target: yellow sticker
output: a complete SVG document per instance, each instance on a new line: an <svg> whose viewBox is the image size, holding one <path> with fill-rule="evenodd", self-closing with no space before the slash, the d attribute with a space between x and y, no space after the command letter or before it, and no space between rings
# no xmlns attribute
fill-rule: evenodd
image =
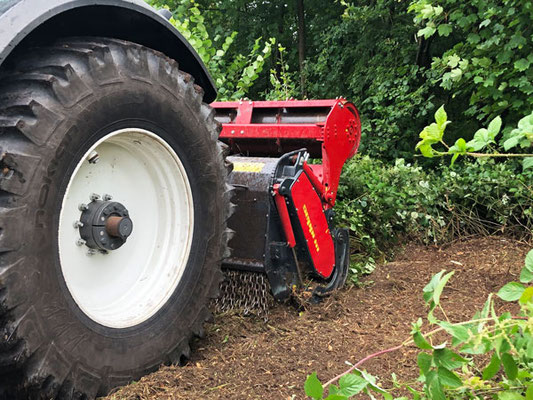
<svg viewBox="0 0 533 400"><path fill-rule="evenodd" d="M233 171L242 172L246 172L257 173L261 172L265 164L264 163L254 162L234 162L233 165Z"/></svg>

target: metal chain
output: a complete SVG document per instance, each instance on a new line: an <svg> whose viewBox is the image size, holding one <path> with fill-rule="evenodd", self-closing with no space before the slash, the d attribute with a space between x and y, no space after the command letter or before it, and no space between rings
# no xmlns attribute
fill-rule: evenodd
<svg viewBox="0 0 533 400"><path fill-rule="evenodd" d="M245 315L254 314L267 320L268 318L268 311L274 301L266 275L262 273L232 270L224 270L225 278L220 287L220 296L214 302L216 312L225 312L231 310L239 310Z"/></svg>

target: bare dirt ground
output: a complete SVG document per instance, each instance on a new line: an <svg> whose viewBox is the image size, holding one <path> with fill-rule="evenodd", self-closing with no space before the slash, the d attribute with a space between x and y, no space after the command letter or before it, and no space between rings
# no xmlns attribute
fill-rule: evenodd
<svg viewBox="0 0 533 400"><path fill-rule="evenodd" d="M442 302L450 320L456 322L468 319L482 306L488 294L496 291L508 281L517 279L529 246L501 237L464 240L443 248L409 245L391 262L379 266L373 274L365 278L363 288L348 287L320 304L299 312L293 307L278 305L270 312L268 323L257 317L245 317L227 314L217 315L213 324L207 326L206 337L194 343L191 360L184 367L163 367L158 371L111 394L106 400L161 399L304 399L303 384L308 374L317 370L320 380L326 381L347 369L346 361L354 363L373 353L399 344L408 337L412 322L427 314L421 291L433 274L443 269L456 271L443 293ZM417 377L416 348L407 348L369 361L363 365L368 371L381 377L381 384L389 388L391 372L395 372L400 380L407 381Z"/></svg>

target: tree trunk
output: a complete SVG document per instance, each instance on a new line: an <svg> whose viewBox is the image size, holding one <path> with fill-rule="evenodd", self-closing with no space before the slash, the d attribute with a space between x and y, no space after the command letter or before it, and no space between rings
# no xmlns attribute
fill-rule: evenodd
<svg viewBox="0 0 533 400"><path fill-rule="evenodd" d="M299 66L300 77L301 91L303 96L306 96L306 87L304 72L305 52L306 46L305 23L305 19L304 0L296 0L297 5L298 27L298 44Z"/></svg>

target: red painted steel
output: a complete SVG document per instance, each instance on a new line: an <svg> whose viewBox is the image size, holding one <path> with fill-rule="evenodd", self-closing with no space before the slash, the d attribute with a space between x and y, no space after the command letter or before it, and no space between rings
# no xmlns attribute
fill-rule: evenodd
<svg viewBox="0 0 533 400"><path fill-rule="evenodd" d="M229 144L233 152L251 155L280 155L288 151L306 146L312 157L322 158L322 165L308 165L314 175L313 180L327 208L333 207L336 198L339 180L343 165L350 158L354 156L359 146L361 134L361 125L359 115L355 106L344 99L334 100L312 100L262 101L218 102L210 104L217 110L217 118L224 121L220 139Z"/></svg>
<svg viewBox="0 0 533 400"><path fill-rule="evenodd" d="M281 221L282 225L289 247L294 248L296 243L294 232L291 223L287 205L285 197L279 193L280 184L275 184L273 187L275 203L280 216Z"/></svg>
<svg viewBox="0 0 533 400"><path fill-rule="evenodd" d="M298 216L309 251L316 271L321 277L326 278L330 277L335 266L335 250L333 241L324 212L322 202L318 195L313 188L311 182L305 173L301 173L296 181L291 188L291 196L297 211Z"/></svg>

